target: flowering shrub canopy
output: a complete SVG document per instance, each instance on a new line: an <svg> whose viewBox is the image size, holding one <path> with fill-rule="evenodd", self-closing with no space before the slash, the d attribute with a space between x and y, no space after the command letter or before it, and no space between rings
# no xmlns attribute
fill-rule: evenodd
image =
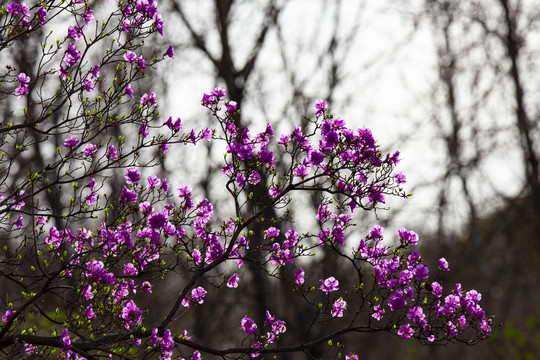
<svg viewBox="0 0 540 360"><path fill-rule="evenodd" d="M120 1L106 19L96 19L89 2L48 0L32 6L17 1L7 4L0 13L0 49L28 39L62 13L73 21L60 41L41 45L41 67L23 72L10 65L0 75L3 85L0 101L21 101L28 105L12 123L0 123L2 154L0 161L0 220L2 236L1 280L12 289L1 299L0 350L12 354L29 353L45 358L61 353L66 359L137 358L159 354L160 360L181 357L200 359L207 354L252 357L303 350L346 333L385 331L424 342L477 341L490 335L491 321L480 306L481 294L457 285L448 287L434 280L437 271L429 268L414 247L420 242L417 234L401 227L393 241L386 241L384 228L359 229L367 235L357 239L351 236L356 212L373 210L385 203L387 196L407 196L402 187L407 179L396 168L400 152L382 153L369 129L350 129L344 119L330 115L326 101L318 99L307 127L296 126L290 133L276 135L270 124L256 134L238 121L238 103L226 99L226 91L216 87L200 101L214 117L213 129L184 129L180 119L161 120L157 111L159 100L154 92L135 98L135 89L147 69L174 55L172 46L153 59L142 54L143 40L154 33L164 36L164 24L154 0ZM256 323L254 313L223 321L233 323L238 332L230 337L237 345L225 349L206 346L203 339L192 339L182 319L221 291L245 291L243 278L249 250L258 252L257 263L307 305L304 311L334 324L324 335L286 346L288 324L268 308L264 323ZM176 145L196 146L202 140L224 144L225 153L222 171L231 211L228 217L216 218L212 202L196 195L189 186L148 172ZM320 194L321 204L311 216L318 226L314 231L300 232L284 220L292 199L300 191ZM350 278L340 280L330 273L319 278L306 260L319 250L335 252L350 269ZM172 273L182 274L175 293L168 299L164 316L154 327L156 309L148 305L157 296L154 283ZM24 176L9 175L12 166L27 161L26 151L36 151L53 137L58 145L49 165L31 165ZM248 206L256 200L252 192L255 185L262 185L269 200L258 207ZM257 235L252 230L254 224L265 228L257 248L249 248ZM268 208L279 209L277 219L263 219ZM441 257L439 271L450 271L449 263ZM119 185L111 177L113 172L121 173ZM345 359L358 359L358 355L346 352ZM109 133L137 135L113 137Z"/></svg>

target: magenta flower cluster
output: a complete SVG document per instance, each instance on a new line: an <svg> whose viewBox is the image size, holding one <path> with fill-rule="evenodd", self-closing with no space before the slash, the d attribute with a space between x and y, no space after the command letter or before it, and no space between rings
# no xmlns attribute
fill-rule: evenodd
<svg viewBox="0 0 540 360"><path fill-rule="evenodd" d="M135 82L145 77L145 70L166 57L173 58L175 50L170 45L158 60L146 55L135 38L155 33L164 36L165 27L155 0L132 0L115 3L116 10L106 22L96 21L91 2L75 0L65 4L65 8L39 4L30 9L22 0L6 4L7 19L29 32L65 11L75 18L58 41L58 56L49 74L59 75L60 89L77 95L83 111L75 122L84 120L85 129L59 128L58 167L56 189L71 185L65 215L48 217L36 200L34 193L53 191L39 172L7 195L0 194L0 201L12 214L9 226L35 247L36 267L42 271L45 287L38 293L27 291L2 314L1 336L17 328L13 343L27 342L24 348L32 358L55 346L65 359L83 359L87 347L94 357L112 359L116 349L127 348L164 360L183 355L188 347L193 360L201 360L204 347L191 340L187 330L179 331L177 319L195 308L204 309L220 291L241 291L252 285L249 276L244 277L243 263L253 262L312 305L316 320L352 324L359 309L368 313L372 329L392 332L402 337L444 342L462 336L469 329L477 330L477 339L489 335L492 323L480 305L481 294L474 290L464 291L459 284L450 288L432 279L436 273L412 247L418 244L418 234L400 227L394 247L383 242L385 231L381 226L373 226L366 237L354 243L349 235L354 227L353 214L358 209L371 210L385 204L387 195L407 196L401 186L407 182L404 174L396 170L400 152L382 153L369 129L350 129L344 119L329 114L327 102L319 98L312 107L315 115L304 128L297 126L288 133L276 135L270 123L255 131L240 124L238 103L225 99L226 91L218 86L200 99L216 120L214 129L184 130L180 117L158 120L156 93L149 91L135 101ZM234 215L217 220L212 201L198 196L190 186L178 183L173 194L167 179L146 171L159 164L175 144L195 144L202 141L224 141L223 179L234 204ZM247 315L235 322L236 334L244 340L230 357L266 355L279 348L279 338L287 333L287 324L268 311L257 322ZM315 255L318 248L338 254L356 268L372 268L374 284L358 310L351 294L360 294L364 284L353 284L341 275L321 274L300 259ZM34 298L59 290L70 309L53 321L56 331L47 341L33 341L43 334L19 335ZM262 219L265 209L288 209L293 193L316 191L321 202L315 212L305 214L316 222L316 232L301 232L279 215L277 219ZM170 312L156 329L146 329L154 313L146 306L157 293L154 280L170 273L178 273L181 286ZM98 26L105 23L114 28L116 49L97 61L88 58L90 44L106 39ZM16 85L13 95L30 103L42 75L20 73L10 81ZM124 123L134 125L135 138L103 141L93 135ZM133 104L133 114L107 118L96 108ZM145 164L140 152L146 147L158 150L160 155ZM108 176L120 169L118 192L105 193L113 185ZM119 74L110 89L105 75L112 65ZM451 271L448 262L442 257L438 263L438 271ZM264 224L261 233L254 234L251 228L253 224ZM358 355L350 353L344 359L358 360ZM266 206L255 216L249 211ZM254 190L254 186L265 190L263 195ZM278 159L287 169L277 167Z"/></svg>

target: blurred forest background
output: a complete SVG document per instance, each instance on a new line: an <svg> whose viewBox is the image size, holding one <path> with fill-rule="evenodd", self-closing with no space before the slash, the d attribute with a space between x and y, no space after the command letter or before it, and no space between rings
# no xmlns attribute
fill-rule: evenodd
<svg viewBox="0 0 540 360"><path fill-rule="evenodd" d="M163 116L181 117L186 127L209 127L211 119L198 104L202 94L217 85L226 89L229 98L238 102L243 123L257 130L269 122L279 134L303 123L304 115L313 114L312 105L318 97L327 100L331 112L344 118L351 127L369 127L385 150L399 150L402 155L401 169L407 176L410 199L387 200L388 209L363 215L356 221L361 235L378 222L392 235L402 225L419 233L425 259L447 258L452 271L442 279L446 285L461 282L464 288L481 291L486 312L495 316L493 337L473 347L462 344L424 346L386 334L347 335L348 348L365 358L440 359L462 358L523 359L540 358L540 106L540 2L532 0L377 0L160 0L160 11L167 27L163 39L147 38L147 44L160 49L172 43L177 55L149 76L146 89L138 88L138 92L156 91ZM193 335L211 345L228 343L228 334L220 332L211 319L241 311L270 309L289 324L285 338L301 338L302 334L294 332L294 322L303 322L303 314L295 311L295 300L280 297L280 284L266 281L256 266L250 268L251 284L233 298L219 297L220 306L206 306L194 311ZM158 174L193 186L193 193L219 204L222 152L209 142L201 154L173 147ZM34 67L32 45L3 52L2 57L9 57L22 70ZM307 265L324 273L340 274L340 262L329 254ZM316 209L318 198L300 199L298 209ZM217 215L227 216L227 207L216 206ZM292 219L302 225L300 210ZM165 295L170 284L162 283L161 290ZM47 161L34 155L30 161ZM9 115L9 105L0 110ZM53 193L48 201L58 201Z"/></svg>

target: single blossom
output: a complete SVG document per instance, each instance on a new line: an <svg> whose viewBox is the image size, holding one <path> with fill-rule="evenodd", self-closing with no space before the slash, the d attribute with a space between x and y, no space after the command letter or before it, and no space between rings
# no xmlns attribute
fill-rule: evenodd
<svg viewBox="0 0 540 360"><path fill-rule="evenodd" d="M157 106L157 103L156 94L153 92L150 94L144 93L139 102L140 106Z"/></svg>
<svg viewBox="0 0 540 360"><path fill-rule="evenodd" d="M172 45L169 45L168 49L167 50L164 55L172 59L173 58L175 54L174 49Z"/></svg>
<svg viewBox="0 0 540 360"><path fill-rule="evenodd" d="M128 276L136 276L138 275L138 271L136 267L131 263L128 263L124 265L124 274Z"/></svg>
<svg viewBox="0 0 540 360"><path fill-rule="evenodd" d="M84 88L86 92L90 92L94 91L94 81L88 78L86 78L83 83Z"/></svg>
<svg viewBox="0 0 540 360"><path fill-rule="evenodd" d="M91 73L94 78L98 78L100 73L100 65L97 64L92 68Z"/></svg>
<svg viewBox="0 0 540 360"><path fill-rule="evenodd" d="M20 99L29 92L28 87L29 84L31 80L31 78L24 73L20 73L17 77L18 82L19 80L20 86L16 88L16 92L19 94L18 98Z"/></svg>
<svg viewBox="0 0 540 360"><path fill-rule="evenodd" d="M127 62L132 63L136 62L137 60L137 56L134 52L130 51L127 51L123 56L123 57Z"/></svg>
<svg viewBox="0 0 540 360"><path fill-rule="evenodd" d="M317 100L313 106L314 110L316 111L315 115L318 116L322 114L323 112L327 110L327 102L321 99L317 99Z"/></svg>
<svg viewBox="0 0 540 360"><path fill-rule="evenodd" d="M148 185L147 186L147 190L153 190L161 185L161 181L155 174L148 176L147 181Z"/></svg>
<svg viewBox="0 0 540 360"><path fill-rule="evenodd" d="M75 147L79 144L80 140L76 137L78 136L71 136L64 141L63 146L71 149Z"/></svg>
<svg viewBox="0 0 540 360"><path fill-rule="evenodd" d="M121 201L125 203L136 202L138 195L135 191L131 190L124 185L122 189L121 196Z"/></svg>
<svg viewBox="0 0 540 360"><path fill-rule="evenodd" d="M89 9L82 14L82 18L84 19L85 23L85 25L88 25L90 22L95 20L94 13L93 15L93 10L91 10Z"/></svg>
<svg viewBox="0 0 540 360"><path fill-rule="evenodd" d="M17 229L17 230L21 230L21 229L23 225L23 216L21 215L20 214L18 218L15 222L15 225Z"/></svg>
<svg viewBox="0 0 540 360"><path fill-rule="evenodd" d="M126 86L125 90L125 94L132 98L133 100L134 96L134 92L130 83L129 82Z"/></svg>
<svg viewBox="0 0 540 360"><path fill-rule="evenodd" d="M7 323L12 317L15 313L17 311L11 310L7 310L3 316L2 317L2 321L5 323Z"/></svg>
<svg viewBox="0 0 540 360"><path fill-rule="evenodd" d="M231 101L228 102L226 106L226 112L229 113L235 113L237 110L237 104L236 102L231 100Z"/></svg>
<svg viewBox="0 0 540 360"><path fill-rule="evenodd" d="M450 271L448 262L447 261L444 257L439 259L439 268L442 270L446 271Z"/></svg>
<svg viewBox="0 0 540 360"><path fill-rule="evenodd" d="M94 157L97 153L97 146L93 144L87 143L84 150L84 156L89 157Z"/></svg>
<svg viewBox="0 0 540 360"><path fill-rule="evenodd" d="M111 144L111 145L108 146L108 150L106 154L106 157L111 160L114 160L118 158L118 155L117 150L115 146Z"/></svg>
<svg viewBox="0 0 540 360"><path fill-rule="evenodd" d="M157 14L155 17L154 25L157 32L162 36L164 35L163 30L164 30L163 25L163 20L161 16L162 15Z"/></svg>
<svg viewBox="0 0 540 360"><path fill-rule="evenodd" d="M128 184L132 184L138 182L140 179L141 175L140 171L133 167L129 167L126 172L125 177L127 185Z"/></svg>
<svg viewBox="0 0 540 360"><path fill-rule="evenodd" d="M332 317L343 317L343 313L347 308L347 303L341 298L340 298L334 302L331 313Z"/></svg>
<svg viewBox="0 0 540 360"><path fill-rule="evenodd" d="M235 272L227 281L227 287L232 288L237 288L238 286L239 277Z"/></svg>
<svg viewBox="0 0 540 360"><path fill-rule="evenodd" d="M321 284L320 289L326 293L327 294L330 292L337 291L338 289L339 281L333 277L330 277L324 280L320 279Z"/></svg>
<svg viewBox="0 0 540 360"><path fill-rule="evenodd" d="M398 331L398 335L402 336L403 339L408 339L413 336L415 331L410 325L411 324L405 324L400 327Z"/></svg>
<svg viewBox="0 0 540 360"><path fill-rule="evenodd" d="M36 12L37 17L38 15L38 19L41 27L42 26L43 26L46 21L47 12L44 6L42 5Z"/></svg>
<svg viewBox="0 0 540 360"><path fill-rule="evenodd" d="M257 326L254 321L250 318L246 316L241 320L241 325L246 334L246 336L249 336L255 334L257 330Z"/></svg>
<svg viewBox="0 0 540 360"><path fill-rule="evenodd" d="M82 36L82 28L78 26L69 26L68 31L68 37L74 40L75 41L79 40Z"/></svg>
<svg viewBox="0 0 540 360"><path fill-rule="evenodd" d="M93 312L93 308L92 304L90 304L86 307L85 311L85 315L87 319L92 319L96 317L96 315L94 311Z"/></svg>

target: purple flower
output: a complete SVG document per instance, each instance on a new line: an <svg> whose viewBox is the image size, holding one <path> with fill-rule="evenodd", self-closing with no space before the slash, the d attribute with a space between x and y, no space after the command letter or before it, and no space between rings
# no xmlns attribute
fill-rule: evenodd
<svg viewBox="0 0 540 360"><path fill-rule="evenodd" d="M373 240L377 241L382 239L384 234L384 228L378 225L376 225L371 229L370 230L370 236Z"/></svg>
<svg viewBox="0 0 540 360"><path fill-rule="evenodd" d="M345 356L345 360L359 360L359 359L358 355L354 354L350 354L352 355L347 355Z"/></svg>
<svg viewBox="0 0 540 360"><path fill-rule="evenodd" d="M249 336L255 334L257 330L257 326L252 319L247 317L248 316L244 316L244 317L241 321L241 325L246 334L246 336Z"/></svg>
<svg viewBox="0 0 540 360"><path fill-rule="evenodd" d="M432 294L439 298L442 297L442 287L438 282L435 282L431 283L432 290Z"/></svg>
<svg viewBox="0 0 540 360"><path fill-rule="evenodd" d="M155 17L154 25L157 32L162 36L164 35L163 32L163 21L161 15L157 14Z"/></svg>
<svg viewBox="0 0 540 360"><path fill-rule="evenodd" d="M201 102L203 106L208 107L217 102L217 100L214 96L204 93Z"/></svg>
<svg viewBox="0 0 540 360"><path fill-rule="evenodd" d="M316 150L314 150L309 153L308 161L313 165L316 166L320 165L323 161L324 159L324 155L320 152Z"/></svg>
<svg viewBox="0 0 540 360"><path fill-rule="evenodd" d="M76 41L82 37L82 28L78 26L69 26L68 31L68 37Z"/></svg>
<svg viewBox="0 0 540 360"><path fill-rule="evenodd" d="M147 178L148 185L147 186L147 190L152 190L161 185L161 180L154 174Z"/></svg>
<svg viewBox="0 0 540 360"><path fill-rule="evenodd" d="M62 339L64 346L62 347L66 350L70 349L71 341L69 337L68 330L67 328L64 328L61 334L61 341Z"/></svg>
<svg viewBox="0 0 540 360"><path fill-rule="evenodd" d="M238 286L239 277L235 272L227 281L227 287L232 288L237 288Z"/></svg>
<svg viewBox="0 0 540 360"><path fill-rule="evenodd" d="M140 179L141 174L140 171L133 167L129 167L126 172L125 177L127 185L128 184L132 184L138 182Z"/></svg>
<svg viewBox="0 0 540 360"><path fill-rule="evenodd" d="M31 79L31 78L24 73L19 73L17 76L18 81L23 85L28 85L30 83Z"/></svg>
<svg viewBox="0 0 540 360"><path fill-rule="evenodd" d="M163 155L164 154L168 151L167 139L164 139L161 143L159 147Z"/></svg>
<svg viewBox="0 0 540 360"><path fill-rule="evenodd" d="M152 293L152 285L147 281L143 281L143 283L141 285L141 290L145 291L147 293Z"/></svg>
<svg viewBox="0 0 540 360"><path fill-rule="evenodd" d="M252 171L249 176L248 178L248 182L253 185L255 185L259 183L261 179L259 173L255 171Z"/></svg>
<svg viewBox="0 0 540 360"><path fill-rule="evenodd" d="M99 76L100 72L99 73L100 67L101 66L97 64L92 68L91 72L93 77L96 78Z"/></svg>
<svg viewBox="0 0 540 360"><path fill-rule="evenodd" d="M302 164L300 164L295 168L294 173L295 171L295 176L298 177L304 178L305 177L309 174L310 170L310 167Z"/></svg>
<svg viewBox="0 0 540 360"><path fill-rule="evenodd" d="M409 282L413 279L413 273L409 270L406 269L399 273L399 283L401 284L405 284Z"/></svg>
<svg viewBox="0 0 540 360"><path fill-rule="evenodd" d="M369 190L369 194L368 196L370 203L374 204L381 203L385 204L385 199L383 194L381 193L381 189L378 187L371 187Z"/></svg>
<svg viewBox="0 0 540 360"><path fill-rule="evenodd" d="M91 193L85 197L85 203L89 206L95 205L97 202L97 193L91 192L93 193Z"/></svg>
<svg viewBox="0 0 540 360"><path fill-rule="evenodd" d="M150 228L154 230L158 230L164 227L168 220L167 215L163 212L157 212L152 214L148 217L147 224Z"/></svg>
<svg viewBox="0 0 540 360"><path fill-rule="evenodd" d="M146 93L141 97L140 102L140 106L157 106L156 94L153 91L150 95Z"/></svg>
<svg viewBox="0 0 540 360"><path fill-rule="evenodd" d="M408 339L414 335L415 330L409 325L411 324L404 324L406 325L402 325L398 331L398 335L402 336L403 339Z"/></svg>
<svg viewBox="0 0 540 360"><path fill-rule="evenodd" d="M132 324L138 325L141 321L142 317L142 312L136 305L132 300L128 300L130 301L125 302L122 310L122 314L120 316L121 319L125 320L125 329L129 329Z"/></svg>
<svg viewBox="0 0 540 360"><path fill-rule="evenodd" d="M429 268L422 264L418 264L414 269L413 272L415 277L419 280L427 279L429 275Z"/></svg>
<svg viewBox="0 0 540 360"><path fill-rule="evenodd" d="M124 265L124 274L128 276L136 276L138 275L138 271L136 267L131 263L128 263Z"/></svg>
<svg viewBox="0 0 540 360"><path fill-rule="evenodd" d="M407 304L406 299L405 301L403 291L400 289L391 295L388 301L388 307L389 305L391 311L396 311L401 309L404 308Z"/></svg>
<svg viewBox="0 0 540 360"><path fill-rule="evenodd" d="M86 10L82 15L83 20L84 18L85 24L86 25L88 25L91 21L95 20L95 18L93 14L93 10Z"/></svg>
<svg viewBox="0 0 540 360"><path fill-rule="evenodd" d="M141 54L137 59L137 64L141 69L145 69L146 68L145 64L145 60Z"/></svg>
<svg viewBox="0 0 540 360"><path fill-rule="evenodd" d="M14 15L22 15L25 17L29 17L30 15L28 6L22 1L18 3L16 2L11 3L6 6L6 10L8 13L12 13Z"/></svg>
<svg viewBox="0 0 540 360"><path fill-rule="evenodd" d="M207 293L207 292L204 288L200 286L192 290L191 295L191 296L194 302L198 302L196 303L201 304L204 302L204 298Z"/></svg>
<svg viewBox="0 0 540 360"><path fill-rule="evenodd" d="M291 140L291 139L290 135L281 135L278 141L278 144L285 145L287 145Z"/></svg>
<svg viewBox="0 0 540 360"><path fill-rule="evenodd" d="M91 285L89 284L87 284L81 292L81 294L86 298L84 299L88 301L90 299L94 298L94 296Z"/></svg>
<svg viewBox="0 0 540 360"><path fill-rule="evenodd" d="M313 107L316 112L315 115L318 116L322 114L323 112L327 110L327 105L326 101L319 99L318 98Z"/></svg>
<svg viewBox="0 0 540 360"><path fill-rule="evenodd" d="M2 321L5 323L7 323L12 317L15 313L17 311L11 310L7 310L5 314L2 317Z"/></svg>
<svg viewBox="0 0 540 360"><path fill-rule="evenodd" d="M109 145L108 148L108 152L107 150L106 157L109 159L114 160L118 158L117 150L115 146L113 145Z"/></svg>
<svg viewBox="0 0 540 360"><path fill-rule="evenodd" d="M114 274L106 271L105 266L103 262L98 260L92 260L91 262L87 262L86 265L87 271L85 272L85 276L92 281L94 281L97 283L109 284L113 284L116 279Z"/></svg>
<svg viewBox="0 0 540 360"><path fill-rule="evenodd" d="M296 272L295 271L294 278L294 282L299 285L303 284L304 282L304 278L305 274L303 269L300 266Z"/></svg>
<svg viewBox="0 0 540 360"><path fill-rule="evenodd" d="M124 185L122 189L121 195L121 199L123 203L136 202L138 195L135 191L131 190Z"/></svg>
<svg viewBox="0 0 540 360"><path fill-rule="evenodd" d="M126 93L129 97L134 98L134 92L133 92L131 84L129 84L131 83L127 84L125 90L125 95Z"/></svg>
<svg viewBox="0 0 540 360"><path fill-rule="evenodd" d="M439 259L439 268L442 270L446 271L450 271L448 262L447 261L444 257Z"/></svg>
<svg viewBox="0 0 540 360"><path fill-rule="evenodd" d="M84 151L84 155L87 157L94 157L97 153L97 146L89 143L89 144L86 145Z"/></svg>
<svg viewBox="0 0 540 360"><path fill-rule="evenodd" d="M422 307L418 306L414 306L410 308L407 315L407 318L417 323L422 321L425 319L425 315L423 311Z"/></svg>
<svg viewBox="0 0 540 360"><path fill-rule="evenodd" d="M280 230L274 227L270 227L270 228L264 231L264 237L267 238L275 238L279 236L280 232Z"/></svg>
<svg viewBox="0 0 540 360"><path fill-rule="evenodd" d="M334 291L338 290L339 281L333 277L330 277L324 280L320 279L321 284L320 289L326 293L327 294Z"/></svg>
<svg viewBox="0 0 540 360"><path fill-rule="evenodd" d="M68 68L74 65L80 60L82 56L80 51L76 49L73 43L69 43L68 46L67 50L65 52L63 60Z"/></svg>
<svg viewBox="0 0 540 360"><path fill-rule="evenodd" d="M79 144L80 141L79 140L76 136L71 136L64 141L63 146L71 149L75 147Z"/></svg>
<svg viewBox="0 0 540 360"><path fill-rule="evenodd" d="M91 79L87 78L86 78L83 83L83 84L85 91L90 92L94 91L94 83Z"/></svg>
<svg viewBox="0 0 540 360"><path fill-rule="evenodd" d="M173 46L171 45L170 44L167 50L164 55L167 56L172 59L173 58L175 53L174 50Z"/></svg>
<svg viewBox="0 0 540 360"><path fill-rule="evenodd" d="M42 26L43 26L46 21L47 12L44 7L45 6L40 6L40 7L36 12L37 17L38 15L38 19L41 27Z"/></svg>
<svg viewBox="0 0 540 360"><path fill-rule="evenodd" d="M134 52L130 51L127 51L123 56L125 60L129 62L130 63L135 63L133 62L137 61L137 56Z"/></svg>
<svg viewBox="0 0 540 360"><path fill-rule="evenodd" d="M21 215L20 214L18 218L15 222L15 225L17 229L17 230L21 230L21 229L23 225L23 216Z"/></svg>
<svg viewBox="0 0 540 360"><path fill-rule="evenodd" d="M397 184L402 184L406 183L406 176L401 172L394 174L394 177Z"/></svg>
<svg viewBox="0 0 540 360"><path fill-rule="evenodd" d="M231 101L228 102L226 106L226 112L229 113L235 113L237 110L237 104L236 102L231 100Z"/></svg>
<svg viewBox="0 0 540 360"><path fill-rule="evenodd" d="M224 89L217 87L211 91L211 95L212 95L218 98L220 97L224 97L226 95L226 91Z"/></svg>
<svg viewBox="0 0 540 360"><path fill-rule="evenodd" d="M26 193L24 192L26 191L22 190L20 191L13 196L12 203L14 204L13 208L16 210L20 210L25 204L26 203L22 200L22 196Z"/></svg>
<svg viewBox="0 0 540 360"><path fill-rule="evenodd" d="M18 87L14 90L19 94L18 98L20 99L29 92L28 88L28 84L29 84L31 80L29 76L28 76L24 73L20 73L17 77L18 81L20 82L21 86Z"/></svg>
<svg viewBox="0 0 540 360"><path fill-rule="evenodd" d="M399 228L398 231L399 238L402 244L406 245L409 244L416 245L418 242L418 235L413 231L409 231L404 228Z"/></svg>
<svg viewBox="0 0 540 360"><path fill-rule="evenodd" d="M166 124L168 128L175 132L181 130L182 128L181 118L177 118L173 124L172 117L169 117L169 118L165 124Z"/></svg>
<svg viewBox="0 0 540 360"><path fill-rule="evenodd" d="M372 317L379 321L380 321L383 316L384 312L385 314L385 309L383 308L379 305L375 305L373 308L374 310L374 314L373 312Z"/></svg>
<svg viewBox="0 0 540 360"><path fill-rule="evenodd" d="M236 177L236 183L237 183L239 188L243 188L245 185L245 175L242 173L238 173Z"/></svg>
<svg viewBox="0 0 540 360"><path fill-rule="evenodd" d="M131 21L128 19L126 19L122 21L120 29L124 32L129 32L130 30L131 25Z"/></svg>
<svg viewBox="0 0 540 360"><path fill-rule="evenodd" d="M196 249L194 249L192 253L192 257L194 262L197 266L201 264L202 258L200 250Z"/></svg>
<svg viewBox="0 0 540 360"><path fill-rule="evenodd" d="M90 304L86 307L85 311L85 315L87 319L91 319L96 317L96 315L94 311L93 310L92 304Z"/></svg>
<svg viewBox="0 0 540 360"><path fill-rule="evenodd" d="M332 317L343 317L343 311L347 309L347 303L340 297L339 299L334 302L331 313Z"/></svg>

